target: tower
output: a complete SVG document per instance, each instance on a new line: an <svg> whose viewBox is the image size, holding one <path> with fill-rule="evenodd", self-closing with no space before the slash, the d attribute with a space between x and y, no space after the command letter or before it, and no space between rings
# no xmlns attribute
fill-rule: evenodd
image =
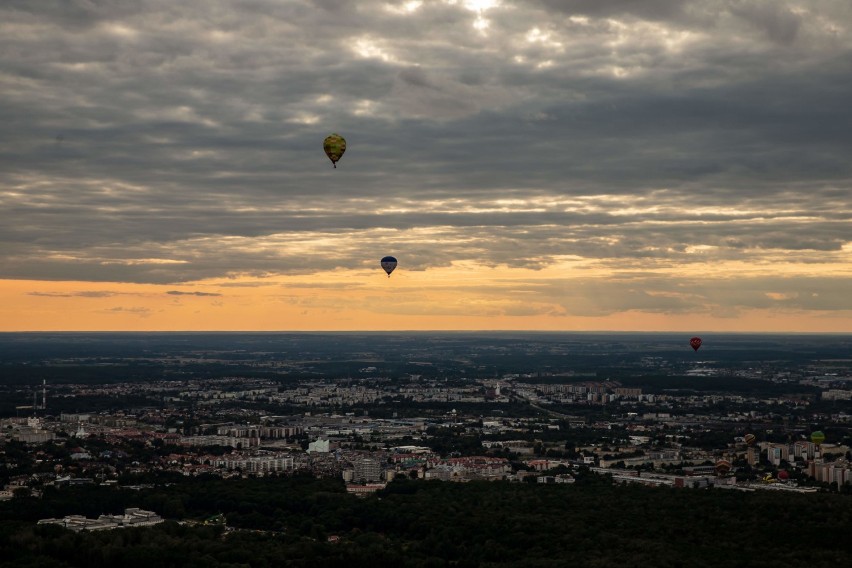
<svg viewBox="0 0 852 568"><path fill-rule="evenodd" d="M42 410L46 410L46 379L43 379L43 383L42 402Z"/></svg>

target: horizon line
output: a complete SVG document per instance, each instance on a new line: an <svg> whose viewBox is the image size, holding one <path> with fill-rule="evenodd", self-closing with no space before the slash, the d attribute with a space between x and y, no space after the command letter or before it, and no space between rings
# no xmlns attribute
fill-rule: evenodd
<svg viewBox="0 0 852 568"><path fill-rule="evenodd" d="M34 330L0 331L0 335L15 334L174 334L335 334L357 333L361 334L416 333L477 333L484 334L507 333L562 334L694 334L716 335L721 334L741 335L752 334L775 335L852 335L852 331L783 331L771 330L732 331L718 330L714 331L704 330L608 330L604 329L590 330L502 329L504 330L484 329L439 329L421 330L415 329L395 330L386 330Z"/></svg>

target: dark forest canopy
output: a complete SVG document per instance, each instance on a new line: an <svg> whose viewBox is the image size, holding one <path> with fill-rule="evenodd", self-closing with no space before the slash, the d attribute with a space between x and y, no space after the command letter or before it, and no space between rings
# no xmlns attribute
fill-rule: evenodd
<svg viewBox="0 0 852 568"><path fill-rule="evenodd" d="M852 549L847 532L852 523L852 496L832 494L797 494L611 486L608 480L586 472L573 486L496 482L453 483L400 480L365 500L346 494L341 481L288 478L245 480L177 480L175 485L140 491L91 488L47 492L43 500L17 499L0 505L0 550L6 565L25 566L248 566L567 566L791 566L846 566L852 559ZM221 526L184 526L169 522L153 528L77 534L57 527L33 525L36 517L72 514L118 513L129 505L147 508L171 519L206 519L222 513L233 530L224 534Z"/></svg>

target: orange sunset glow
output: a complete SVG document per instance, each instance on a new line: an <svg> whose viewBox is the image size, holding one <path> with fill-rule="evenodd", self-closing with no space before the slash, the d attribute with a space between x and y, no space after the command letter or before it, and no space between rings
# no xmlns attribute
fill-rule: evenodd
<svg viewBox="0 0 852 568"><path fill-rule="evenodd" d="M86 282L4 281L0 287L0 331L123 330L131 331L280 330L568 330L663 331L670 330L847 332L852 312L791 307L808 300L782 288L752 294L751 303L759 303L761 293L766 307L718 305L706 296L717 281L699 271L695 279L709 279L701 289L671 292L643 290L644 301L681 299L687 304L680 313L664 308L631 309L631 299L621 302L607 295L621 287L619 275L589 268L582 272L565 265L540 270L462 265L416 271L396 270L389 279L379 270L334 270L311 275L241 276L172 285ZM750 275L760 291L759 274ZM732 274L747 267L732 266Z"/></svg>

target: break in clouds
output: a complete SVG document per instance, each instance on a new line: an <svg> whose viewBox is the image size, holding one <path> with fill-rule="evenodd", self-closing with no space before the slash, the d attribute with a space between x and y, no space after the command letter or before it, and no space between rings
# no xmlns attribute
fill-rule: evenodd
<svg viewBox="0 0 852 568"><path fill-rule="evenodd" d="M595 314L624 309L680 310L682 288L696 285L677 270L701 269L711 281L713 263L740 262L769 272L779 263L837 265L830 278L780 278L771 286L720 280L715 303L756 306L785 304L794 309L847 309L852 226L852 5L846 0L648 0L477 0L370 1L300 0L187 1L6 0L0 9L0 277L10 279L81 280L169 284L236 275L306 274L334 268L378 270L378 258L393 253L407 271L460 263L542 269L571 258L613 272L604 301L582 303ZM348 150L335 171L321 150L322 139L333 131L347 137ZM565 292L555 284L537 292L543 306ZM589 297L597 287L579 280L568 296ZM668 271L666 280L631 276L633 271Z"/></svg>

